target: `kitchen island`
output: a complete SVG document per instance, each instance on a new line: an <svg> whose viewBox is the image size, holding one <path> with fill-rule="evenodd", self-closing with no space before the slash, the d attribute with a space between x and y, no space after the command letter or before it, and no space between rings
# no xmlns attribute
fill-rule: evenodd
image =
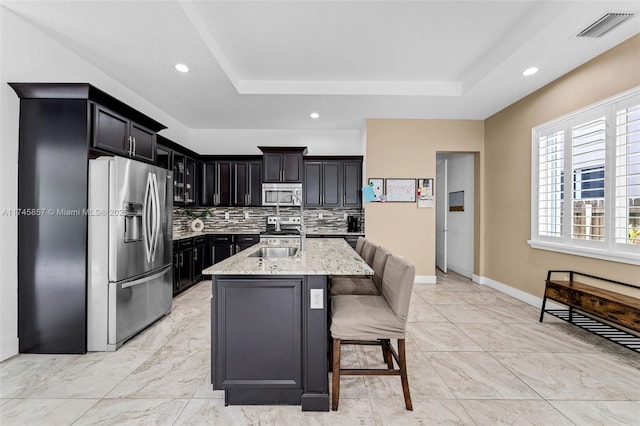
<svg viewBox="0 0 640 426"><path fill-rule="evenodd" d="M304 250L285 257L263 257L273 255L284 255L289 253L267 253L262 249L271 248L264 241L204 270L203 274L212 275L212 332L211 357L213 389L225 390L225 404L268 404L301 405L303 411L329 411L328 378L328 326L327 277L338 275L372 275L373 271L343 239L307 239Z"/></svg>

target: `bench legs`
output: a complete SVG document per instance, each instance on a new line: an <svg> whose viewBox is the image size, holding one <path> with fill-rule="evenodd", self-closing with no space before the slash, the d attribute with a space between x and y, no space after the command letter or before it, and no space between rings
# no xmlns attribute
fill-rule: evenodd
<svg viewBox="0 0 640 426"><path fill-rule="evenodd" d="M541 310L539 322L543 322L543 318L545 311L546 300L546 296L543 297L543 298Z"/></svg>

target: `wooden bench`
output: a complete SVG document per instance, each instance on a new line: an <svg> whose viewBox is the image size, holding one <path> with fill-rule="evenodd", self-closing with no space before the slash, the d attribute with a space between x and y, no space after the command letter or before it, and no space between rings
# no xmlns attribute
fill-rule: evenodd
<svg viewBox="0 0 640 426"><path fill-rule="evenodd" d="M583 277L605 283L629 287L640 290L640 287L591 275L570 271L550 270L547 275L545 290L540 317L542 323L545 312L580 326L580 321L575 321L574 309L596 317L618 326L640 333L640 298L597 287L597 286L576 281L575 277ZM628 334L622 341L631 342L632 347L608 337L607 333L601 333L596 330L607 331L607 325L600 323L593 327L582 327L640 352L640 338L623 330L617 331L613 335ZM559 302L569 307L567 316L561 315L555 310L545 310L547 298ZM580 315L581 319L587 318L583 322L587 323L594 320ZM562 274L562 279L554 279L553 275Z"/></svg>

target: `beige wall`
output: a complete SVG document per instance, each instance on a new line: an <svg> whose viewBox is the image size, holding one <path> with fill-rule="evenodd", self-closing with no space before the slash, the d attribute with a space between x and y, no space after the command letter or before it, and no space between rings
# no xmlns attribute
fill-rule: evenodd
<svg viewBox="0 0 640 426"><path fill-rule="evenodd" d="M530 239L531 193L531 128L614 95L640 85L640 36L636 36L491 117L485 121L485 213L484 220L486 235L484 246L485 264L484 276L539 297L543 294L545 274L548 269L570 269L631 283L640 284L640 268L636 266L534 249L530 248L526 241Z"/></svg>
<svg viewBox="0 0 640 426"><path fill-rule="evenodd" d="M391 119L369 119L366 125L366 161L365 180L371 178L436 178L436 152L479 152L480 171L477 175L482 183L483 165L484 125L483 121L459 120L413 120ZM435 276L435 208L417 208L417 203L367 203L365 207L365 220L367 237L380 244L385 246L394 253L405 257L416 265L416 275ZM477 240L482 241L482 226L475 232L480 236ZM481 198L483 194L476 194L477 199ZM478 218L482 212L477 212Z"/></svg>

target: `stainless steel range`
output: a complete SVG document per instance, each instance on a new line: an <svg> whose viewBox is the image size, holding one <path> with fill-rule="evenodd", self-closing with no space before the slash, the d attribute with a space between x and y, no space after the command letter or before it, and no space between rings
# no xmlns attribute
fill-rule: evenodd
<svg viewBox="0 0 640 426"><path fill-rule="evenodd" d="M262 232L260 236L260 242L266 242L270 245L299 245L300 241L300 232L301 220L300 216L288 216L284 217L274 216L268 216L267 219L266 231ZM279 220L280 230L277 230Z"/></svg>

